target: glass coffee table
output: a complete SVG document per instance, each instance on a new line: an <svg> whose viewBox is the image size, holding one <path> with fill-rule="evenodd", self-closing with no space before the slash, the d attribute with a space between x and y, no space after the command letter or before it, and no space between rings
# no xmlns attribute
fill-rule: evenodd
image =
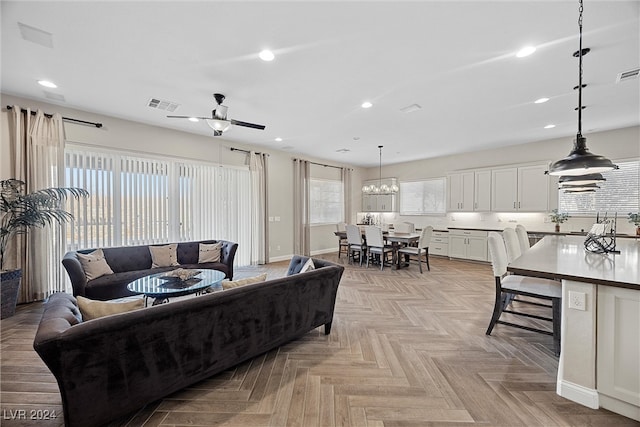
<svg viewBox="0 0 640 427"><path fill-rule="evenodd" d="M152 305L156 305L168 302L169 298L193 294L201 293L210 288L217 290L222 290L221 282L225 277L225 273L217 270L209 269L197 269L198 273L191 277L185 280L175 277L167 276L170 271L158 273L140 278L128 284L127 289L132 292L145 295L145 306L147 306L147 298L154 298Z"/></svg>

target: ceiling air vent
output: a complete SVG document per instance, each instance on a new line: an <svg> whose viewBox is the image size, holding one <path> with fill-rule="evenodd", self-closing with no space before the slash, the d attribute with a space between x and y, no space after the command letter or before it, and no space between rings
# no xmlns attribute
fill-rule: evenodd
<svg viewBox="0 0 640 427"><path fill-rule="evenodd" d="M401 112L405 113L409 113L417 111L421 109L422 107L418 104L413 104L409 105L400 109Z"/></svg>
<svg viewBox="0 0 640 427"><path fill-rule="evenodd" d="M336 152L343 153L350 152L351 150L347 148L342 148L337 150L336 151Z"/></svg>
<svg viewBox="0 0 640 427"><path fill-rule="evenodd" d="M635 79L637 79L640 73L640 68L636 68L631 70L619 73L616 79L616 83L620 83L624 81Z"/></svg>
<svg viewBox="0 0 640 427"><path fill-rule="evenodd" d="M165 100L163 100L155 98L151 98L148 103L148 106L152 108L169 111L170 112L174 112L180 105L180 104L173 102Z"/></svg>

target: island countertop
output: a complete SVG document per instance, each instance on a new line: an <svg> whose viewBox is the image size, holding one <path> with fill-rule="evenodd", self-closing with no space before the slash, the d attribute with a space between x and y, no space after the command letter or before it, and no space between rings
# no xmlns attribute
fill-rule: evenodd
<svg viewBox="0 0 640 427"><path fill-rule="evenodd" d="M507 270L516 274L543 277L554 279L565 279L600 285L605 285L640 290L640 239L618 239L616 243L620 253L598 254L587 251L584 247L585 238L581 236L563 235L548 235L515 260L508 265Z"/></svg>

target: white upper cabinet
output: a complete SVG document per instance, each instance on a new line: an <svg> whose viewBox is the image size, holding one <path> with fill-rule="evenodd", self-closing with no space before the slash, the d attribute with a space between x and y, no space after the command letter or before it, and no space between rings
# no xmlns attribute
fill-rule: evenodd
<svg viewBox="0 0 640 427"><path fill-rule="evenodd" d="M473 211L474 201L474 172L464 172L462 173L456 173L448 175L449 192L448 211Z"/></svg>
<svg viewBox="0 0 640 427"><path fill-rule="evenodd" d="M544 173L548 170L548 165L536 165L534 166L522 167L518 168L518 210L527 212L544 211L549 211L549 176Z"/></svg>
<svg viewBox="0 0 640 427"><path fill-rule="evenodd" d="M474 190L474 204L473 211L491 211L491 173L490 169L485 171L477 171L474 173L475 177Z"/></svg>
<svg viewBox="0 0 640 427"><path fill-rule="evenodd" d="M506 212L521 211L526 212L547 211L549 208L549 188L550 184L548 175L544 175L548 165L536 165L529 166L495 169L491 170L492 190L492 194L491 211Z"/></svg>

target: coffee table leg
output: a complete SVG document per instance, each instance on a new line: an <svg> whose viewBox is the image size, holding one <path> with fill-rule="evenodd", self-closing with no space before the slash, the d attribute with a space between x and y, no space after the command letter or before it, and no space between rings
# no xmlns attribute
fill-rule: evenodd
<svg viewBox="0 0 640 427"><path fill-rule="evenodd" d="M169 301L169 299L167 298L155 298L152 304L152 306L155 306L161 304L170 302Z"/></svg>

